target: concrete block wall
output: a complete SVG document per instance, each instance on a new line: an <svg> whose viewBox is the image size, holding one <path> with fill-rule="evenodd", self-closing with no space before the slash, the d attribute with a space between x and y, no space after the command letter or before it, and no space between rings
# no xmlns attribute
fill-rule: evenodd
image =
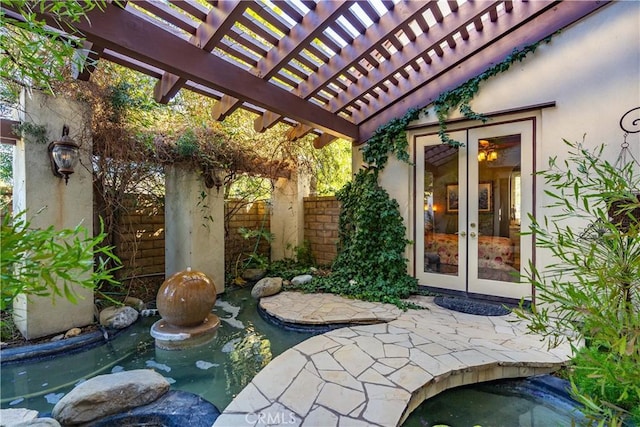
<svg viewBox="0 0 640 427"><path fill-rule="evenodd" d="M226 221L225 238L225 270L233 274L238 257L243 258L249 253L252 253L255 247L256 239L244 239L239 231L242 227L252 230L257 230L263 227L265 231L270 231L270 222L269 207L267 201L259 201L251 203L247 203L239 200L232 200L225 203L225 217ZM268 258L270 253L270 245L268 241L261 238L258 248L258 253Z"/></svg>
<svg viewBox="0 0 640 427"><path fill-rule="evenodd" d="M127 214L122 216L119 223L121 238L117 245L117 252L124 264L120 277L148 274L163 273L165 268L164 207L151 199L132 195L125 200L125 207ZM314 259L321 265L331 265L337 253L338 231L338 222L340 210L340 204L335 197L306 197L304 201L304 239L309 242ZM264 220L264 229L268 231L271 227L268 202L260 201L249 204L239 201L229 201L225 207L226 228L225 245L225 270L232 273L239 256L243 258L254 249L255 239L244 240L238 231L242 227L253 230L260 229ZM271 245L262 238L259 245L258 253L268 258Z"/></svg>
<svg viewBox="0 0 640 427"><path fill-rule="evenodd" d="M310 245L311 251L314 258L319 265L330 265L337 255L338 229L339 216L340 212L340 203L334 196L326 196L324 197L308 197L304 198L304 238Z"/></svg>
<svg viewBox="0 0 640 427"><path fill-rule="evenodd" d="M141 195L128 195L123 202L125 214L121 216L119 223L119 238L116 245L116 251L124 266L118 276L127 277L165 272L165 227L164 204L159 204L156 198L148 197Z"/></svg>

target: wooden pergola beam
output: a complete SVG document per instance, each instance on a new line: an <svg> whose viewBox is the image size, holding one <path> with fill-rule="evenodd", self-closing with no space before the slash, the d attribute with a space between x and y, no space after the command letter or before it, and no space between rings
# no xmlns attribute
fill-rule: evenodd
<svg viewBox="0 0 640 427"><path fill-rule="evenodd" d="M313 96L329 82L336 79L359 61L361 57L396 33L406 20L410 20L421 14L437 1L422 2L417 1L399 3L379 20L377 25L371 27L361 36L354 40L353 44L349 44L342 48L340 54L333 56L325 66L321 67L306 80L300 84L294 93L301 98L308 99ZM257 118L254 127L259 132L264 131L279 121L283 117L274 117L272 112L268 119Z"/></svg>
<svg viewBox="0 0 640 427"><path fill-rule="evenodd" d="M265 57L260 60L252 72L263 79L268 80L276 74L280 68L287 64L290 60L315 39L319 37L329 24L332 23L352 5L354 1L338 2L329 1L318 3L314 10L310 10L303 18L299 24L293 27L288 37L281 40L276 49L269 51ZM281 118L270 114L268 121L257 119L253 127L260 132L265 130L277 123ZM236 103L233 108L237 108L240 105Z"/></svg>
<svg viewBox="0 0 640 427"><path fill-rule="evenodd" d="M257 132L263 132L272 127L282 119L283 117L280 115L267 110L254 121L254 130Z"/></svg>
<svg viewBox="0 0 640 427"><path fill-rule="evenodd" d="M234 24L238 16L243 14L247 7L239 0L220 2L209 11L204 22L197 27L196 34L189 39L191 43L207 52L211 52L215 46L224 36ZM165 72L154 88L154 97L157 102L164 103L168 103L184 85L187 80L174 74Z"/></svg>
<svg viewBox="0 0 640 427"><path fill-rule="evenodd" d="M297 54L306 47L325 30L327 26L348 10L354 2L352 1L324 1L318 3L315 9L307 13L299 24L293 27L289 35L281 40L276 49L270 50L266 56L260 60L255 70L256 74L267 80L274 76L281 67L292 59Z"/></svg>
<svg viewBox="0 0 640 427"><path fill-rule="evenodd" d="M321 135L314 139L313 144L314 148L319 149L320 149L328 145L337 139L335 136L325 133Z"/></svg>
<svg viewBox="0 0 640 427"><path fill-rule="evenodd" d="M405 66L414 62L431 50L437 47L451 35L452 29L456 31L460 28L465 26L474 19L495 8L498 4L491 2L467 2L461 6L456 13L447 17L446 24L438 24L430 28L426 34L422 34L419 40L405 46L402 51L395 53L391 58L370 71L367 76L361 77L356 84L350 86L330 101L329 108L332 112L336 113L351 105L364 95L380 85L401 70L406 73ZM548 5L540 2L523 3L521 10L521 16L529 16L536 11ZM454 60L459 57L459 48L445 56ZM418 77L417 82L424 80L424 74L422 78ZM476 46L475 42L464 46ZM526 8L526 14L522 12Z"/></svg>
<svg viewBox="0 0 640 427"><path fill-rule="evenodd" d="M20 122L2 118L0 118L0 143L6 144L15 145L17 140L18 140L22 137L14 132L14 126L20 124Z"/></svg>
<svg viewBox="0 0 640 427"><path fill-rule="evenodd" d="M227 95L223 95L221 99L215 104L212 110L212 117L214 120L221 121L223 120L235 111L243 102L237 98L232 97Z"/></svg>
<svg viewBox="0 0 640 427"><path fill-rule="evenodd" d="M108 49L194 82L291 118L299 122L350 140L358 140L358 128L354 124L253 75L177 36L169 33L161 28L113 6L107 6L104 12L92 12L88 15L89 20L76 23L76 27L87 39ZM55 21L49 18L50 24L55 25Z"/></svg>
<svg viewBox="0 0 640 427"><path fill-rule="evenodd" d="M313 127L302 124L297 124L299 125L290 127L286 134L287 139L291 141L295 141L305 136L310 133L313 129Z"/></svg>
<svg viewBox="0 0 640 427"><path fill-rule="evenodd" d="M387 108L379 112L374 111L360 123L361 144L366 142L375 132L380 127L395 118L401 117L411 108L422 108L432 103L443 92L454 89L502 60L514 50L539 41L561 29L579 20L610 2L594 1L584 1L578 2L566 1L554 4L543 13L538 15L529 22L527 26L521 26L509 33L509 37L503 37L491 44L483 50L472 56L467 56L465 60L459 62L454 66L464 69L464 73L441 73L435 78L427 79L420 85L421 89L412 92L401 98L382 100L390 102ZM486 25L483 31L490 30Z"/></svg>

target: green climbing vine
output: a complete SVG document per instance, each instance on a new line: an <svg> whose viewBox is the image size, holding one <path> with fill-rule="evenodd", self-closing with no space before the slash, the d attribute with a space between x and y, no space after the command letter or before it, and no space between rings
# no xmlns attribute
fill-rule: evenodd
<svg viewBox="0 0 640 427"><path fill-rule="evenodd" d="M307 284L301 286L302 290L317 292L329 292L369 301L376 301L394 304L403 309L412 306L404 300L417 290L417 280L407 274L406 246L411 243L406 237L406 229L399 211L399 205L378 182L378 174L386 166L390 154L395 155L400 161L409 162L408 144L404 130L409 122L417 118L418 110L412 110L411 113L390 123L387 128L395 129L393 133L377 132L363 149L363 158L367 166L357 172L353 180L336 193L336 197L341 203L341 210L339 220L339 233L338 254L332 266L332 272L329 276L316 278Z"/></svg>
<svg viewBox="0 0 640 427"><path fill-rule="evenodd" d="M419 117L420 109L410 109L403 117L394 119L389 122L385 125L377 129L373 136L368 140L366 145L362 149L364 161L371 167L375 167L379 170L383 170L387 163L389 154L394 154L400 161L409 162L408 145L408 141L406 137L406 128L409 123Z"/></svg>
<svg viewBox="0 0 640 427"><path fill-rule="evenodd" d="M36 124L29 122L24 121L18 124L13 125L13 130L16 134L25 136L27 141L32 143L43 144L43 145L47 143L47 130L45 126Z"/></svg>
<svg viewBox="0 0 640 427"><path fill-rule="evenodd" d="M550 35L541 41L528 45L519 50L515 50L503 60L477 76L470 79L455 89L448 91L442 93L433 103L435 111L439 124L439 137L443 143L458 147L462 145L460 142L450 138L447 132L447 128L446 121L451 111L457 108L464 117L471 120L478 120L484 123L488 118L484 115L476 112L471 108L470 103L479 91L480 83L508 70L514 63L523 61L527 55L534 52L540 45L549 43L554 35Z"/></svg>
<svg viewBox="0 0 640 427"><path fill-rule="evenodd" d="M521 49L515 50L503 60L477 76L470 79L456 88L442 93L433 103L439 126L439 135L443 143L458 147L461 143L450 138L447 132L446 121L452 111L457 108L465 118L485 122L488 118L482 114L474 112L470 105L470 103L479 91L480 83L508 70L514 63L523 61L527 55L534 52L540 45L549 43L554 35L550 35L541 41L527 45ZM393 119L377 129L373 136L368 140L363 152L365 162L385 165L389 153L393 153L401 160L408 161L408 142L406 138L406 128L410 122L417 119L426 106L421 108L411 109L402 117Z"/></svg>
<svg viewBox="0 0 640 427"><path fill-rule="evenodd" d="M407 260L404 255L406 246L411 243L406 237L406 229L399 211L399 205L378 183L379 172L384 170L390 155L394 155L401 161L410 162L406 129L410 122L418 119L424 108L409 110L404 116L394 119L377 129L362 150L365 167L356 174L353 180L340 190L336 195L342 206L339 221L339 244L338 253L329 276L316 278L300 288L305 291L330 292L366 300L393 303L404 309L409 306L404 299L417 290L417 280L407 274ZM443 143L458 147L463 144L450 138L447 133L446 121L451 111L457 108L467 119L486 121L487 117L472 110L470 103L479 90L480 83L509 69L513 63L522 61L529 53L533 53L538 46L551 40L551 35L541 41L514 51L502 61L453 90L442 93L433 104L439 123L439 135Z"/></svg>

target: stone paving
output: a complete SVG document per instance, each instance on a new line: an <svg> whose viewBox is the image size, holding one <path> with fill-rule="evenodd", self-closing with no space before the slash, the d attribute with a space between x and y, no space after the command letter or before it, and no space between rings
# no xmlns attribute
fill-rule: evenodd
<svg viewBox="0 0 640 427"><path fill-rule="evenodd" d="M282 320L315 323L343 323L351 319L388 319L387 323L349 326L313 337L286 351L269 363L231 403L213 426L289 425L294 426L398 426L424 400L452 387L503 378L522 377L552 372L568 361L570 353L568 344L549 351L541 337L527 334L524 323L512 315L493 317L472 315L448 310L435 305L432 297L412 297L412 301L426 308L403 312L387 304L366 303L323 294L302 294L286 292L261 300L261 306ZM340 320L340 308L346 310Z"/></svg>

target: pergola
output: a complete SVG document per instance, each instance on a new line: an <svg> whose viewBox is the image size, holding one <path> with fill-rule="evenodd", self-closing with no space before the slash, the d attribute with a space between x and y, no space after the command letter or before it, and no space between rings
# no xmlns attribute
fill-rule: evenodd
<svg viewBox="0 0 640 427"><path fill-rule="evenodd" d="M414 108L424 107L445 91L452 89L504 59L513 50L538 41L562 29L608 3L604 1L475 1L453 0L424 1L226 0L123 0L109 3L103 11L95 10L75 26L86 42L78 54L90 59L76 77L88 80L97 60L112 61L158 79L154 93L155 100L168 103L181 88L188 89L218 100L211 114L220 121L240 107L258 114L253 127L258 131L264 131L280 121L292 126L288 133L289 139L297 139L311 132L317 136L313 144L319 149L339 137L359 144L370 138L378 127ZM47 16L49 25L57 24Z"/></svg>

